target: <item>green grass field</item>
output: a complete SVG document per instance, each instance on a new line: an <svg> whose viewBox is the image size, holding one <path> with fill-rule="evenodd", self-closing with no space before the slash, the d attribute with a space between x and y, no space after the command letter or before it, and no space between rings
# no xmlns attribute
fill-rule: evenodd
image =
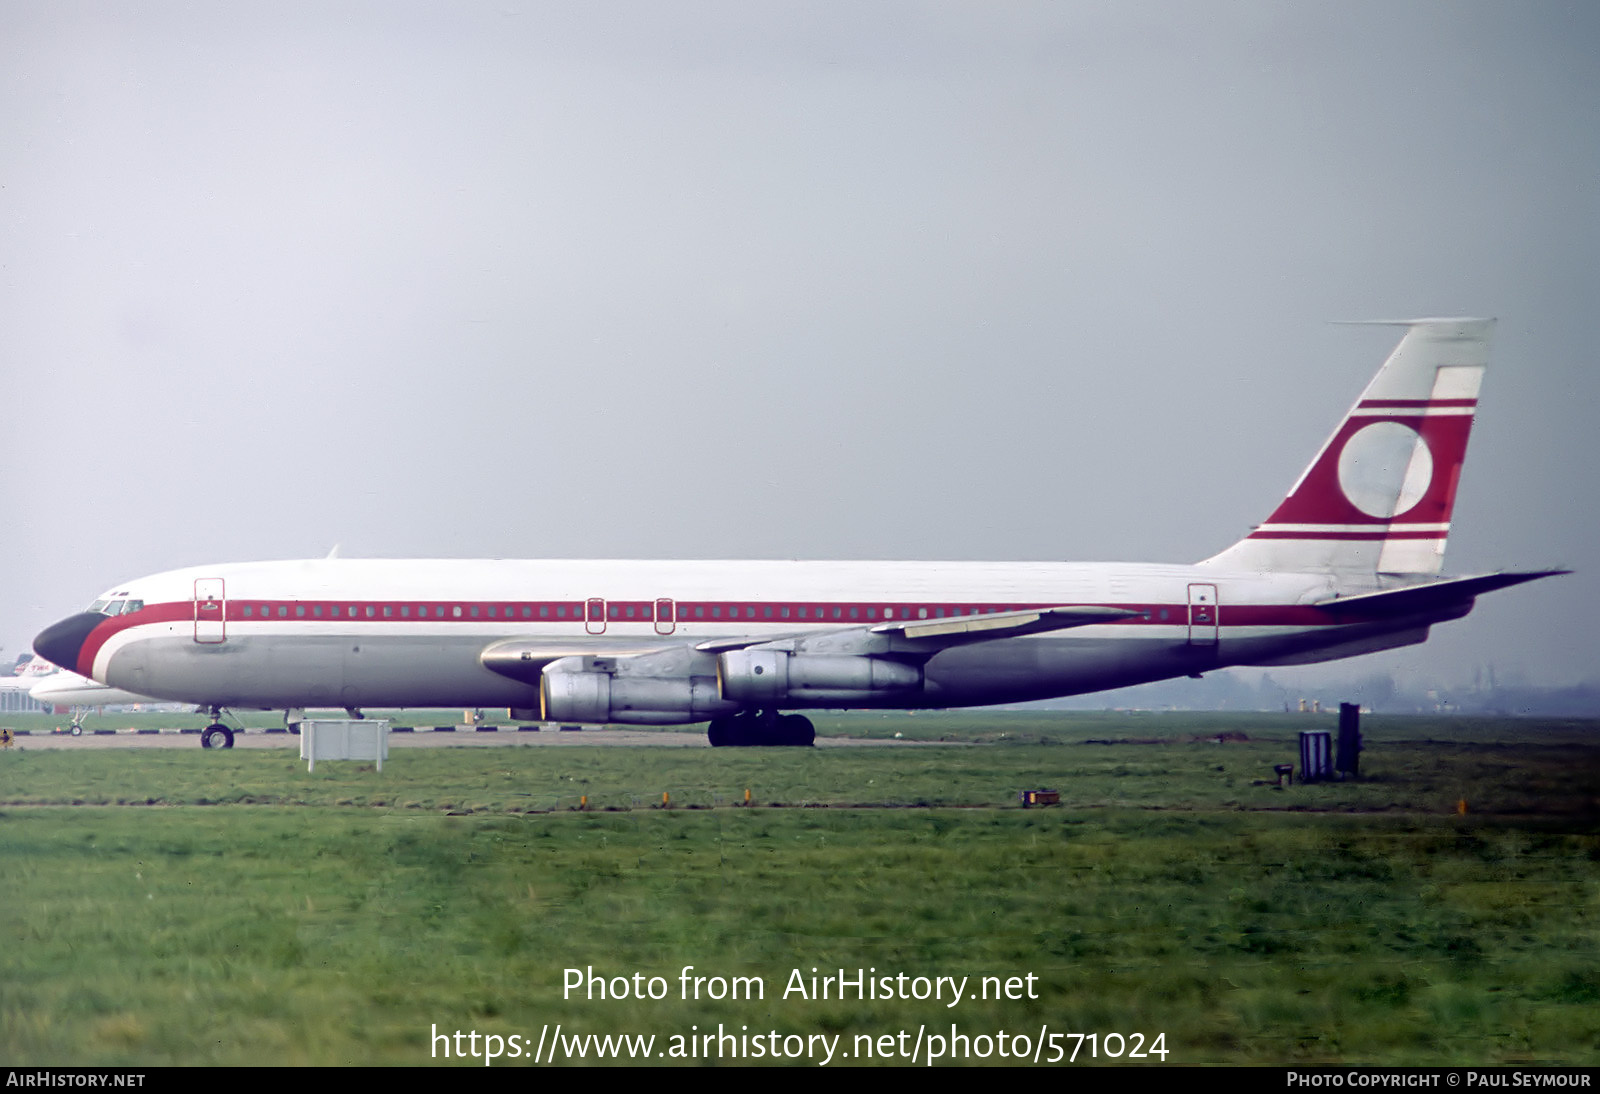
<svg viewBox="0 0 1600 1094"><path fill-rule="evenodd" d="M900 1031L950 1034L1163 1034L1168 1063L1593 1063L1600 1058L1600 760L1594 723L1368 718L1362 781L1278 788L1271 765L1293 760L1296 731L1332 720L1290 716L999 714L819 718L819 732L962 741L957 745L803 750L588 748L393 749L384 767L325 763L310 775L291 750L17 750L0 754L0 1055L5 1064L434 1064L431 1030L537 1039L547 1026L571 1034L656 1034L660 1053L673 1035L725 1030L836 1037L839 1052ZM884 976L1033 978L1035 999L783 999L792 971ZM602 976L661 976L662 1000L562 998L564 970L592 968ZM762 1000L680 999L683 965L703 976L760 978ZM1021 810L1016 793L1027 786L1060 789L1061 808Z"/></svg>

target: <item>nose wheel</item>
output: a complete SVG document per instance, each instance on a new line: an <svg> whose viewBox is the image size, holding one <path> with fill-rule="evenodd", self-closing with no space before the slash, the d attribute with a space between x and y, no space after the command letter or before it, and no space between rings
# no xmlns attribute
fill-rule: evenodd
<svg viewBox="0 0 1600 1094"><path fill-rule="evenodd" d="M234 745L234 734L231 728L221 722L220 718L222 713L220 708L212 708L211 715L216 721L203 730L200 737L201 747L207 749L231 749Z"/></svg>

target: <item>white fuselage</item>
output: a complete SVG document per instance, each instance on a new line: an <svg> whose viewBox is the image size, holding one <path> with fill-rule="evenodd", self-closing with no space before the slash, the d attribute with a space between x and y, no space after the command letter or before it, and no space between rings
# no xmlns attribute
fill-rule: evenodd
<svg viewBox="0 0 1600 1094"><path fill-rule="evenodd" d="M733 637L758 644L793 636L855 631L888 621L933 621L1059 605L1100 605L1140 613L1123 621L944 649L927 660L923 688L888 705L955 706L1035 699L1163 678L1239 663L1318 659L1316 651L1372 641L1372 626L1333 618L1308 605L1337 591L1329 574L1223 574L1203 565L929 562L380 560L328 559L202 567L156 575L106 594L105 600L143 603L98 625L82 649L81 670L108 685L155 697L221 706L295 707L336 705L538 707L535 673L559 655L634 653ZM483 650L511 638L544 644L520 680L484 667ZM1418 641L1416 621L1383 632Z"/></svg>

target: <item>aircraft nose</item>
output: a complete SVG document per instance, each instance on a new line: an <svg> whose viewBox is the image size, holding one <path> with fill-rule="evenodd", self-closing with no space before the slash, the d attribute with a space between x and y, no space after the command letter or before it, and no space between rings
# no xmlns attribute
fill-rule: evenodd
<svg viewBox="0 0 1600 1094"><path fill-rule="evenodd" d="M69 671L78 672L78 660L83 645L90 632L108 617L98 612L82 612L69 617L48 627L34 639L33 648L40 657Z"/></svg>

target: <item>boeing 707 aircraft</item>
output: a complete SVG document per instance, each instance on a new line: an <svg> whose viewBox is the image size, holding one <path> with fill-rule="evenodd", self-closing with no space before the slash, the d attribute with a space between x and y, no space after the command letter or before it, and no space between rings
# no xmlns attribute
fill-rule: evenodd
<svg viewBox="0 0 1600 1094"><path fill-rule="evenodd" d="M1491 319L1408 320L1399 345L1267 521L1228 549L1197 563L375 560L331 559L197 566L122 583L36 637L35 651L54 663L121 690L212 708L285 708L290 722L306 707L504 707L523 720L636 724L708 724L712 745L811 744L813 724L797 711L820 708L947 708L1027 701L1113 688L1240 665L1281 666L1332 660L1423 642L1433 624L1466 616L1481 593L1565 571L1552 570L1441 577L1442 556L1487 354ZM232 732L218 721L201 736L205 747L232 746Z"/></svg>

